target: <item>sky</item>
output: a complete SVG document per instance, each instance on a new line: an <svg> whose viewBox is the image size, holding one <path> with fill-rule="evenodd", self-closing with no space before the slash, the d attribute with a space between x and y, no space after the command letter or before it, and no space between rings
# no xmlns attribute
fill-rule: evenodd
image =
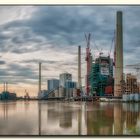
<svg viewBox="0 0 140 140"><path fill-rule="evenodd" d="M114 36L114 32L116 28L116 11L123 11L123 33L124 61L124 65L135 64L139 63L140 41L140 27L139 29L140 21L140 6L0 6L0 91L4 90L3 89L3 82L6 81L9 83L9 90L12 92L16 92L18 96L24 96L25 92L25 88L31 96L36 96L38 91L38 62L42 62L42 89L47 89L47 79L54 78L59 78L59 74L65 72L72 73L73 81L77 81L77 54L78 46L81 45L82 49L82 80L83 86L85 83L86 65L85 58L86 42L85 38L85 34L91 33L91 51L94 58L98 57L101 50L106 56L111 51L111 55L113 58L114 48L114 42L111 50L111 43ZM125 72L129 72L131 69L124 69Z"/></svg>

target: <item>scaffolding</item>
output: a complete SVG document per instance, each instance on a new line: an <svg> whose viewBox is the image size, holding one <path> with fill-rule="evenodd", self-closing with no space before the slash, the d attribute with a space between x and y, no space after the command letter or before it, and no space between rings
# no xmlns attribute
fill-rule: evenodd
<svg viewBox="0 0 140 140"><path fill-rule="evenodd" d="M137 80L136 76L135 76L131 74L127 74L126 77L126 92L127 94L134 93L138 93L139 91L138 83Z"/></svg>
<svg viewBox="0 0 140 140"><path fill-rule="evenodd" d="M100 55L100 57L96 59L95 63L92 63L89 79L90 83L90 92L91 96L105 96L105 88L110 85L113 86L113 63L111 63L112 61L113 60L109 58L111 57L101 57ZM103 74L103 65L109 66L108 67L108 74ZM104 59L107 63L103 62Z"/></svg>

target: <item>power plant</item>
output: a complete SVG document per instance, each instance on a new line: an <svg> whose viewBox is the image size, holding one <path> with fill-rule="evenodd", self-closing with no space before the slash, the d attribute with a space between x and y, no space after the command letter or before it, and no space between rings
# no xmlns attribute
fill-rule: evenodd
<svg viewBox="0 0 140 140"><path fill-rule="evenodd" d="M93 63L92 56L92 55L90 51L90 39L91 35L89 33L88 38L86 35L86 40L87 44L86 53L87 71L86 78L86 92L88 96L90 92L91 97L92 96L113 96L120 97L122 94L122 89L123 73L123 39L122 16L122 12L120 11L117 12L116 25L116 32L115 47L114 60L109 56L111 55L106 56L102 56L103 53L100 53L98 58L95 58L94 62ZM113 76L113 68L115 64L115 68L114 77Z"/></svg>
<svg viewBox="0 0 140 140"><path fill-rule="evenodd" d="M100 52L98 57L97 57L93 59L90 46L91 34L85 34L86 44L86 55L85 59L86 63L85 86L85 93L83 90L81 76L81 46L78 46L78 67L77 69L78 73L77 79L78 77L77 87L72 81L72 74L68 73L66 73L60 74L60 77L58 81L59 83L59 87L58 85L54 87L50 90L49 91L50 87L49 85L48 90L41 90L41 63L39 63L39 93L42 93L42 98L54 97L65 98L77 98L82 99L83 97L87 99L100 97L114 98L118 99L124 97L125 93L129 92L133 85L133 89L136 87L136 90L130 91L137 91L133 93L139 92L138 89L138 85L134 86L136 84L129 84L128 81L129 77L127 75L127 80L125 80L123 70L123 16L121 11L117 11L116 16L116 29L114 39L114 58L111 58L110 53L112 52L110 51L109 55L105 56L103 52ZM136 78L134 82L137 82ZM132 75L131 78L132 80Z"/></svg>

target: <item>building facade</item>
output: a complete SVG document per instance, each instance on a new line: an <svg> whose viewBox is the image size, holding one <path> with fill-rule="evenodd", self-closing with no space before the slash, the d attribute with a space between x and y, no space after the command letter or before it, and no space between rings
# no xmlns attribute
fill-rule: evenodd
<svg viewBox="0 0 140 140"><path fill-rule="evenodd" d="M76 88L77 87L76 84L77 86L76 82L71 81L67 81L66 80L64 88L65 86L66 90L68 88Z"/></svg>
<svg viewBox="0 0 140 140"><path fill-rule="evenodd" d="M111 95L113 94L113 86L114 82L113 75L113 58L112 60L109 56L107 57L103 56L99 56L98 59L97 57L94 63L92 63L89 79L90 83L90 91L91 95L96 96L94 95L98 96Z"/></svg>
<svg viewBox="0 0 140 140"><path fill-rule="evenodd" d="M134 93L138 93L139 92L139 88L136 76L131 74L127 74L126 77L126 87L125 92L128 94Z"/></svg>
<svg viewBox="0 0 140 140"><path fill-rule="evenodd" d="M60 73L59 79L60 77L59 81L60 80L59 84L61 87L65 87L65 83L68 82L72 82L72 75L69 73L62 73L61 75Z"/></svg>
<svg viewBox="0 0 140 140"><path fill-rule="evenodd" d="M48 87L48 91L54 90L55 89L59 87L59 80L57 79L49 79L47 82Z"/></svg>

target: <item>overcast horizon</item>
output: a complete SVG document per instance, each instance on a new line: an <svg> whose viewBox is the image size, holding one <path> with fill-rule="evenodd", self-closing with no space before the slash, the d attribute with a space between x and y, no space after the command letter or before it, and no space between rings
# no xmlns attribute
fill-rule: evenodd
<svg viewBox="0 0 140 140"><path fill-rule="evenodd" d="M140 27L139 29L140 21L140 6L0 6L0 20L1 18L0 27L0 75L1 91L3 90L3 81L8 81L11 86L12 91L14 91L19 95L24 95L24 90L28 89L29 93L34 96L37 95L38 83L38 62L41 61L42 63L43 89L47 89L47 79L54 78L59 78L59 74L64 72L68 72L72 74L74 81L77 81L77 49L80 44L82 48L82 82L84 86L86 70L85 53L86 48L85 33L91 33L91 51L94 57L98 57L101 50L106 56L110 52L111 44L114 33L116 26L116 11L123 11L123 34L124 62L124 66L130 64L135 64L139 63L140 39L139 40L140 32ZM113 58L114 48L114 42L113 47L111 51L111 55ZM126 68L124 72L129 72ZM95 43L99 48L95 47Z"/></svg>

